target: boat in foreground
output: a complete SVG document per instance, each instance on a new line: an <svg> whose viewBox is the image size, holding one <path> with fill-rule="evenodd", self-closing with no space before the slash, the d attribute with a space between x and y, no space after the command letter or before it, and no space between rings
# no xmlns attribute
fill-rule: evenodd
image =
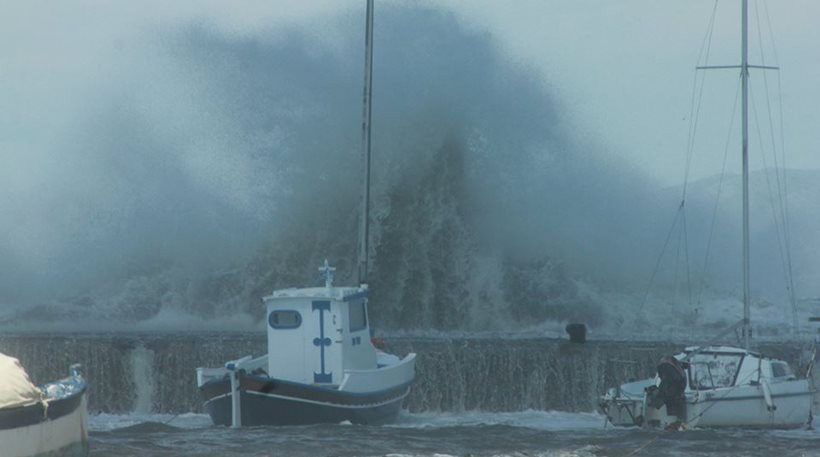
<svg viewBox="0 0 820 457"><path fill-rule="evenodd" d="M17 359L0 353L0 457L79 457L88 455L88 440L87 385L79 371L79 365L71 365L69 377L38 387L31 383L27 374Z"/></svg>
<svg viewBox="0 0 820 457"><path fill-rule="evenodd" d="M368 0L366 12L365 57L365 80L363 122L364 171L358 265L358 287L333 287L333 269L326 260L320 270L325 276L325 287L277 290L264 299L267 309L268 354L255 358L249 356L226 363L223 368L197 368L197 381L205 409L216 425L291 425L348 422L360 424L381 424L395 420L415 378L415 354L411 353L402 359L377 349L372 343L367 310L368 239L370 187L370 143L372 70L373 0Z"/></svg>
<svg viewBox="0 0 820 457"><path fill-rule="evenodd" d="M326 276L326 287L277 290L264 299L267 309L268 354L255 358L250 356L227 362L223 368L197 368L197 381L205 409L216 425L295 425L349 421L358 424L382 424L395 420L414 380L415 353L410 353L402 359L377 349L371 340L367 309L367 287L333 287L331 269L326 263L322 269Z"/></svg>
<svg viewBox="0 0 820 457"><path fill-rule="evenodd" d="M748 165L749 150L748 131L748 84L750 68L773 70L778 68L748 64L748 1L741 0L741 64L734 66L698 66L699 70L738 68L741 76L742 220L742 282L743 319L734 327L742 329L744 349L723 346L689 347L681 354L661 359L655 377L625 384L609 390L601 399L599 404L602 411L613 425L652 425L672 428L705 427L758 427L781 428L798 427L811 423L817 387L811 379L814 356L802 379L795 376L786 362L764 357L750 349L751 332L750 305L750 260ZM685 209L685 185L679 211Z"/></svg>
<svg viewBox="0 0 820 457"><path fill-rule="evenodd" d="M619 426L649 426L673 428L709 427L740 427L797 428L811 422L813 397L816 392L810 379L796 376L785 361L762 357L759 353L739 348L723 346L687 347L684 352L661 360L655 377L628 383L611 389L601 398L600 407L610 423Z"/></svg>

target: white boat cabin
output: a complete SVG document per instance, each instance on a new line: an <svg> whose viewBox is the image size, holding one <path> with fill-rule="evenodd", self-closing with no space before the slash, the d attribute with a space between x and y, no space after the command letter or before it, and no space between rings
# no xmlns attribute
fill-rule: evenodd
<svg viewBox="0 0 820 457"><path fill-rule="evenodd" d="M367 307L368 290L366 285L355 287L336 287L332 285L332 268L326 263L320 270L325 274L326 287L280 289L265 298L268 353L256 358L249 356L227 362L224 368L197 368L197 384L201 387L211 381L223 379L226 375L241 370L251 374L259 374L263 369L268 377L290 382L360 393L371 392L407 385L414 380L415 353L410 353L402 359L377 349L371 341Z"/></svg>
<svg viewBox="0 0 820 457"><path fill-rule="evenodd" d="M796 376L786 362L774 359L764 358L759 354L755 352L733 347L722 346L702 347L687 347L683 353L675 356L678 360L686 360L690 365L688 372L688 391L698 391L737 386L750 385L758 385L762 382L773 383L784 381L795 380Z"/></svg>
<svg viewBox="0 0 820 457"><path fill-rule="evenodd" d="M334 287L329 283L327 287L278 290L264 299L267 311L268 357L267 375L279 379L307 384L340 385L346 370L377 369L377 352L371 341L367 310L367 287Z"/></svg>

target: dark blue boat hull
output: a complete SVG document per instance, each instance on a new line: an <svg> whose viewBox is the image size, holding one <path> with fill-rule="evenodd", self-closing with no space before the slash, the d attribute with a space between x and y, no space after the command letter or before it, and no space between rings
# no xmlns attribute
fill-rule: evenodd
<svg viewBox="0 0 820 457"><path fill-rule="evenodd" d="M365 393L353 393L309 385L278 380L264 376L240 375L240 389L242 426L267 425L303 425L349 421L356 424L381 424L394 422L399 413L404 399L409 392L410 383L382 391ZM230 393L230 381L226 378L206 383L199 389L204 401L204 408L216 425L232 425L232 401Z"/></svg>

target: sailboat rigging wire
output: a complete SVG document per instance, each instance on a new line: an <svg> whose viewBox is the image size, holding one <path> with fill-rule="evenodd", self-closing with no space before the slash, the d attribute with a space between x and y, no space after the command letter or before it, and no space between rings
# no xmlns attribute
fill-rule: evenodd
<svg viewBox="0 0 820 457"><path fill-rule="evenodd" d="M722 194L723 186L728 158L728 153L733 131L736 112L740 89L740 77L738 77L734 101L730 118L730 123L725 143L722 166L718 186L710 227L704 258L704 264L702 273L705 278L708 269L714 232L716 225L720 199ZM696 303L698 307L700 306L703 292L705 285L703 281L701 281Z"/></svg>
<svg viewBox="0 0 820 457"><path fill-rule="evenodd" d="M788 190L788 180L785 174L787 169L786 160L785 135L782 96L781 79L779 71L777 74L777 89L780 129L781 157L781 165L783 169L784 177L782 184L783 194L783 203L784 223L787 249L787 260L789 272L789 277L791 282L792 298L794 301L795 291L793 281L793 274L790 245L791 247L791 228L789 207Z"/></svg>
<svg viewBox="0 0 820 457"><path fill-rule="evenodd" d="M788 191L787 186L788 182L785 178L785 170L787 170L786 160L785 135L782 96L781 74L777 71L778 118L779 122L781 165L784 175L782 186L784 198L783 206L787 240L788 245L790 246L790 221L788 207ZM775 63L779 62L775 37L772 28L771 21L767 5L767 2L763 1L763 9L766 16L767 27L772 47L772 51ZM791 262L789 259L790 267L791 272ZM786 254L790 254L789 249Z"/></svg>
<svg viewBox="0 0 820 457"><path fill-rule="evenodd" d="M693 76L692 93L690 104L689 124L687 142L685 153L685 171L680 203L665 241L652 272L644 297L638 311L642 311L646 303L660 267L661 262L680 218L685 211L685 201L690 173L692 153L694 149L694 140L696 134L700 109L702 103L705 74L699 78L702 84L698 85L699 72L695 71ZM700 47L696 62L696 68L700 63L705 53L704 64L708 64L715 21L718 0L715 0L705 34ZM691 305L691 283L688 283L690 298ZM686 249L688 250L688 243L684 242ZM687 281L689 281L689 274L687 270ZM676 268L679 263L676 259ZM688 251L686 256L688 260Z"/></svg>
<svg viewBox="0 0 820 457"><path fill-rule="evenodd" d="M783 229L782 218L778 216L777 206L772 188L769 170L765 155L765 150L762 146L763 141L762 134L754 97L751 97L752 101L752 109L758 136L758 140L761 144L761 157L763 161L764 169L764 174L766 181L772 213L774 221L781 262L787 284L787 288L792 307L793 319L793 331L798 332L797 313L796 304L793 299L793 293L790 287L791 281L790 272L787 262L787 250L785 234L782 233ZM750 83L750 94L752 90Z"/></svg>
<svg viewBox="0 0 820 457"><path fill-rule="evenodd" d="M639 312L642 311L647 301L653 284L660 267L661 262L670 240L675 229L683 209L683 203L682 201L677 210L671 227L668 233L660 254L657 260L642 301L639 308Z"/></svg>
<svg viewBox="0 0 820 457"><path fill-rule="evenodd" d="M687 301L690 310L692 307L692 289L691 282L690 267L688 247L688 238L685 209L682 216L682 226L684 245L684 255L685 267L687 290Z"/></svg>
<svg viewBox="0 0 820 457"><path fill-rule="evenodd" d="M646 443L629 453L624 455L624 457L630 457L636 454L644 449L654 442L658 440L662 435L660 434L656 434L652 439L646 442Z"/></svg>
<svg viewBox="0 0 820 457"><path fill-rule="evenodd" d="M699 72L696 70L694 74L692 90L692 95L690 103L690 110L688 134L685 155L685 164L684 179L681 200L685 201L687 191L695 140L698 124L700 110L702 103L705 75L700 75L700 84L698 89L698 80ZM696 68L700 63L705 50L704 65L708 65L709 58L711 50L711 44L714 28L718 0L715 0L705 36L698 55L696 63ZM696 94L697 92L697 105L695 104Z"/></svg>
<svg viewBox="0 0 820 457"><path fill-rule="evenodd" d="M678 230L677 235L677 241L675 257L674 268L673 282L672 283L674 288L673 292L676 300L679 295L679 285L678 278L680 266L680 256L682 241L683 230ZM681 220L683 221L685 213L685 210L681 209Z"/></svg>
<svg viewBox="0 0 820 457"><path fill-rule="evenodd" d="M780 209L782 221L784 228L784 240L788 236L785 230L785 217L784 200L785 198L781 182L785 182L785 168L781 168L779 164L775 136L770 99L770 93L768 83L767 72L763 71L763 78L766 104L770 134L771 144L773 155L776 183L776 188L780 205ZM761 63L765 66L765 55L762 43L763 42L758 7L758 2L755 2L755 7L757 22L758 37ZM784 174L781 180L781 173Z"/></svg>
<svg viewBox="0 0 820 457"><path fill-rule="evenodd" d="M776 209L768 165L766 158L761 129L755 102L753 89L750 83L750 90L752 110L756 128L758 139L760 143L761 158L763 162L764 170L764 176L766 180L769 200L772 212L773 221L775 225L775 229L782 265L785 271L785 259L781 229L780 219Z"/></svg>
<svg viewBox="0 0 820 457"><path fill-rule="evenodd" d="M781 77L779 71L777 74L777 91L780 129L781 157L782 155L781 164L783 171L783 180L782 184L783 196L782 208L784 214L783 219L786 245L786 249L790 294L796 326L795 330L799 333L800 329L799 320L797 314L796 291L794 284L793 266L791 255L791 229L789 205L788 179L786 179L786 172L787 168L786 161L785 135L781 83Z"/></svg>
<svg viewBox="0 0 820 457"><path fill-rule="evenodd" d="M736 330L742 327L744 323L742 319L725 329L725 330L714 337L708 342L705 344L696 348L692 351L687 353L682 360L687 361L692 357L697 354L701 353L710 347L715 345L728 335L734 332L736 335Z"/></svg>
<svg viewBox="0 0 820 457"><path fill-rule="evenodd" d="M783 248L785 252L784 271L786 277L788 296L792 309L793 330L795 334L799 333L799 321L794 286L790 248L790 238L787 209L787 195L785 185L787 181L785 163L785 151L781 149L783 157L781 164L779 164L777 150L767 74L764 70L763 75L764 88L774 166L777 195L779 202L779 206L782 229L783 243ZM761 64L765 66L765 54L763 48L762 30L758 5L756 0L755 8ZM778 95L780 111L780 133L781 145L783 145L784 133L782 129L782 93L779 86L780 80L778 71ZM767 18L770 37L772 44L773 53L776 60L776 50L774 46L774 39L767 7L764 2L764 8Z"/></svg>
<svg viewBox="0 0 820 457"><path fill-rule="evenodd" d="M777 87L779 128L780 136L781 165L784 171L784 178L787 167L786 162L785 134L783 110L781 76L780 72L777 72ZM775 63L779 62L775 39L768 10L767 4L764 0L763 7L766 16L767 26L772 47L772 51ZM785 222L786 226L786 233L789 246L790 244L790 226L788 206L788 191L787 186L788 180L784 179L783 184ZM790 272L791 270L791 260L790 263Z"/></svg>

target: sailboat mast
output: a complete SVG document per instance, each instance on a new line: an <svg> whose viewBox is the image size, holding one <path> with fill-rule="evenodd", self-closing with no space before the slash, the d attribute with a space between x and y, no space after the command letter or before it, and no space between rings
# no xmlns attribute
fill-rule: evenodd
<svg viewBox="0 0 820 457"><path fill-rule="evenodd" d="M748 0L742 0L742 44L741 54L742 107L742 202L743 232L742 236L743 306L743 332L745 349L749 350L751 329L750 318L750 255L749 232L749 201L748 178L748 80L749 76L748 63Z"/></svg>
<svg viewBox="0 0 820 457"><path fill-rule="evenodd" d="M363 103L362 139L363 151L363 173L364 181L362 195L362 203L358 263L358 280L360 285L367 283L368 265L368 258L370 187L371 133L372 76L373 25L373 18L374 0L367 0L366 17L365 50L365 61Z"/></svg>

